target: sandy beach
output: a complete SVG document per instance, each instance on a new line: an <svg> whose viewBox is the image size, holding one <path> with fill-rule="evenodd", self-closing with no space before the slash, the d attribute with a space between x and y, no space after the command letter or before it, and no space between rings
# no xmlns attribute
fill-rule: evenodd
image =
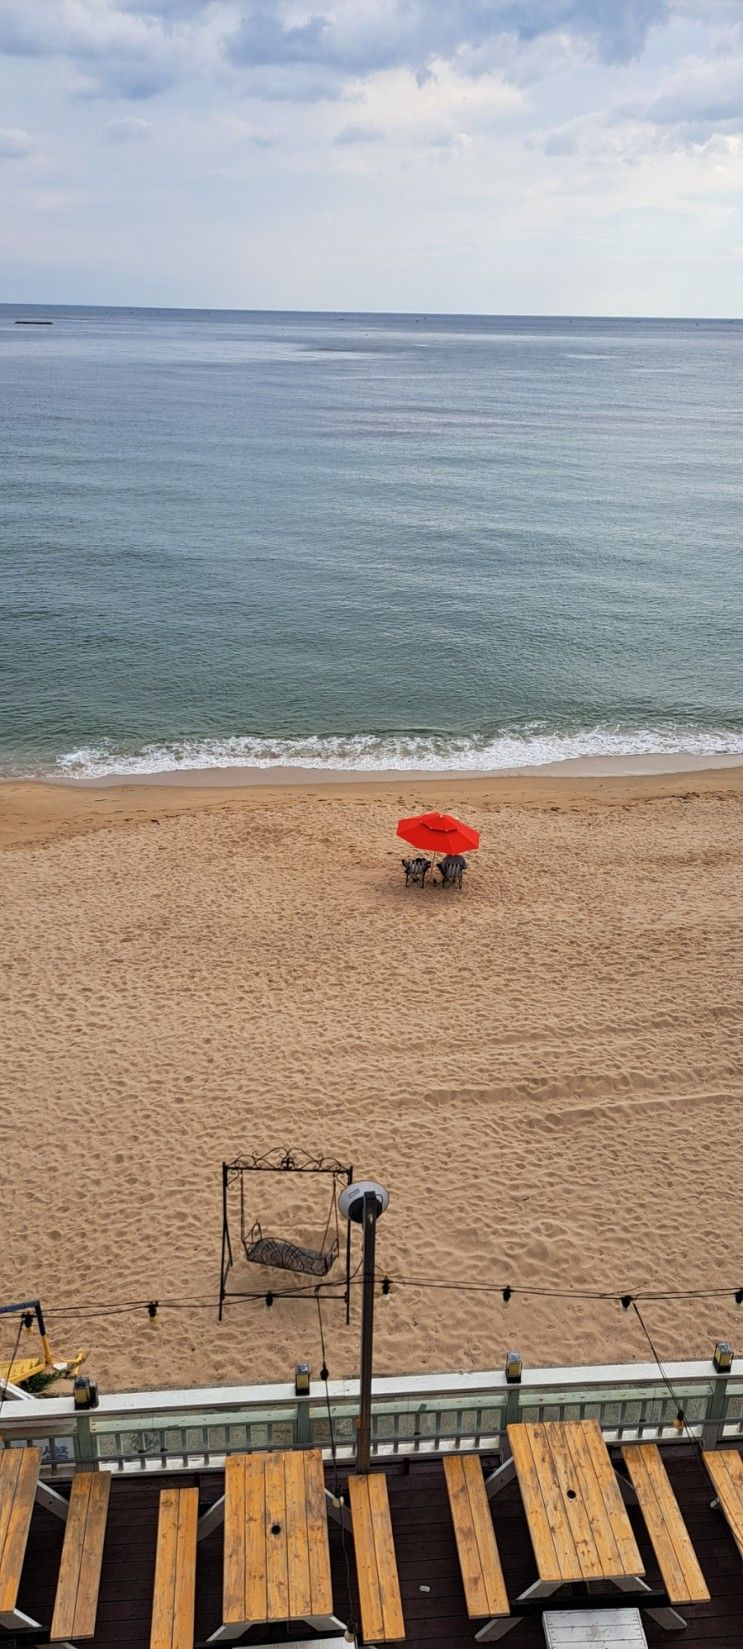
<svg viewBox="0 0 743 1649"><path fill-rule="evenodd" d="M321 1367L317 1314L311 1301L235 1304L217 1325L221 1159L289 1144L334 1156L388 1185L392 1201L379 1233L379 1271L406 1278L565 1290L671 1290L742 1285L743 768L673 774L327 784L67 786L10 782L0 787L0 897L3 913L0 1109L5 1214L0 1269L1 1298L42 1297L57 1354L88 1345L88 1369L105 1389L286 1379L300 1358ZM636 1320L613 1303L495 1296L395 1286L377 1313L377 1372L499 1367L512 1345L532 1364L646 1359L649 1352ZM482 830L463 894L403 888L396 818L428 807L446 807ZM645 1314L661 1356L706 1356L716 1336L742 1346L741 1313L727 1300L647 1305ZM323 1192L289 1206L283 1184L258 1187L254 1215L298 1241L316 1243L328 1214ZM326 1306L327 1358L333 1377L356 1370L358 1297L350 1330L337 1303ZM191 1309L162 1311L154 1330L142 1310L86 1319L77 1306L152 1298L195 1302ZM234 1287L268 1286L276 1277L238 1261Z"/></svg>

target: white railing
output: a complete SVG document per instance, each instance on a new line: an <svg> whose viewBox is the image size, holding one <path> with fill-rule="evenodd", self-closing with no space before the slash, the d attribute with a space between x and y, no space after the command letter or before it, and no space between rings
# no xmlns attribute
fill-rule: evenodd
<svg viewBox="0 0 743 1649"><path fill-rule="evenodd" d="M524 1370L520 1384L510 1385L499 1371L376 1378L373 1383L373 1453L378 1456L441 1454L455 1449L501 1453L506 1425L519 1420L597 1417L607 1441L651 1439L674 1443L691 1434L709 1447L743 1437L743 1361L740 1357L729 1374L718 1374L710 1362L669 1362L660 1373L656 1363ZM72 1398L7 1400L0 1414L0 1446L42 1445L47 1476L66 1476L79 1464L117 1471L203 1470L222 1466L226 1453L244 1450L316 1446L346 1462L354 1458L358 1401L358 1380L330 1381L327 1390L316 1381L309 1397L296 1397L293 1384L155 1391L102 1396L96 1410L76 1411ZM686 1428L681 1435L674 1425L680 1406Z"/></svg>

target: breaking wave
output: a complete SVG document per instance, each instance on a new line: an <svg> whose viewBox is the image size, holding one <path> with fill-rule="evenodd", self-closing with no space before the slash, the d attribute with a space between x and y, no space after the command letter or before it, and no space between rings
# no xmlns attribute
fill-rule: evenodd
<svg viewBox="0 0 743 1649"><path fill-rule="evenodd" d="M454 735L423 733L372 733L274 738L258 735L182 740L145 744L127 751L106 740L59 755L51 769L57 777L98 778L220 768L270 769L287 768L349 772L447 772L478 773L542 766L577 759L614 757L688 755L697 756L743 755L743 730L706 730L672 727L637 729L603 726L577 731L555 731L538 722L492 735Z"/></svg>

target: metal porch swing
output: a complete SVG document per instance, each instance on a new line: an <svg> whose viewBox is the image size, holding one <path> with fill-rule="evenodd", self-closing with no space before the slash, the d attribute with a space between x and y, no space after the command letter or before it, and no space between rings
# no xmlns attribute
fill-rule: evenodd
<svg viewBox="0 0 743 1649"><path fill-rule="evenodd" d="M223 1183L223 1224L219 1314L221 1319L224 1299L228 1297L225 1279L234 1261L229 1226L229 1190L239 1182L240 1219L240 1238L246 1260L252 1264L320 1278L326 1277L338 1260L340 1249L338 1195L341 1189L353 1181L353 1169L330 1159L297 1151L275 1150L261 1156L250 1155L222 1165ZM330 1180L330 1199L323 1231L317 1247L304 1246L287 1237L265 1232L259 1218L251 1219L246 1207L245 1176L254 1172L325 1174ZM344 1293L348 1315L350 1296L350 1227L346 1233L346 1271ZM230 1297L245 1297L245 1293L233 1294L230 1290Z"/></svg>
<svg viewBox="0 0 743 1649"><path fill-rule="evenodd" d="M279 1269L321 1277L325 1277L338 1258L340 1238L338 1207L333 1180L329 1209L323 1233L318 1249L301 1246L288 1239L264 1235L260 1221L256 1220L246 1234L244 1226L244 1203L243 1188L241 1182L241 1236L246 1258L249 1262ZM335 1233L328 1244L328 1238L334 1213L335 1217Z"/></svg>

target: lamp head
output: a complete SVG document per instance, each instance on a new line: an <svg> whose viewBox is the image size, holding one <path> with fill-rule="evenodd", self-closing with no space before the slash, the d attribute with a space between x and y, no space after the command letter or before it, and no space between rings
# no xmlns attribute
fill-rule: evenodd
<svg viewBox="0 0 743 1649"><path fill-rule="evenodd" d="M389 1192L378 1182L364 1180L353 1183L345 1188L339 1198L339 1207L341 1214L352 1222L360 1224L363 1218L364 1199L367 1194L371 1194L375 1197L377 1218L385 1211L389 1203Z"/></svg>

